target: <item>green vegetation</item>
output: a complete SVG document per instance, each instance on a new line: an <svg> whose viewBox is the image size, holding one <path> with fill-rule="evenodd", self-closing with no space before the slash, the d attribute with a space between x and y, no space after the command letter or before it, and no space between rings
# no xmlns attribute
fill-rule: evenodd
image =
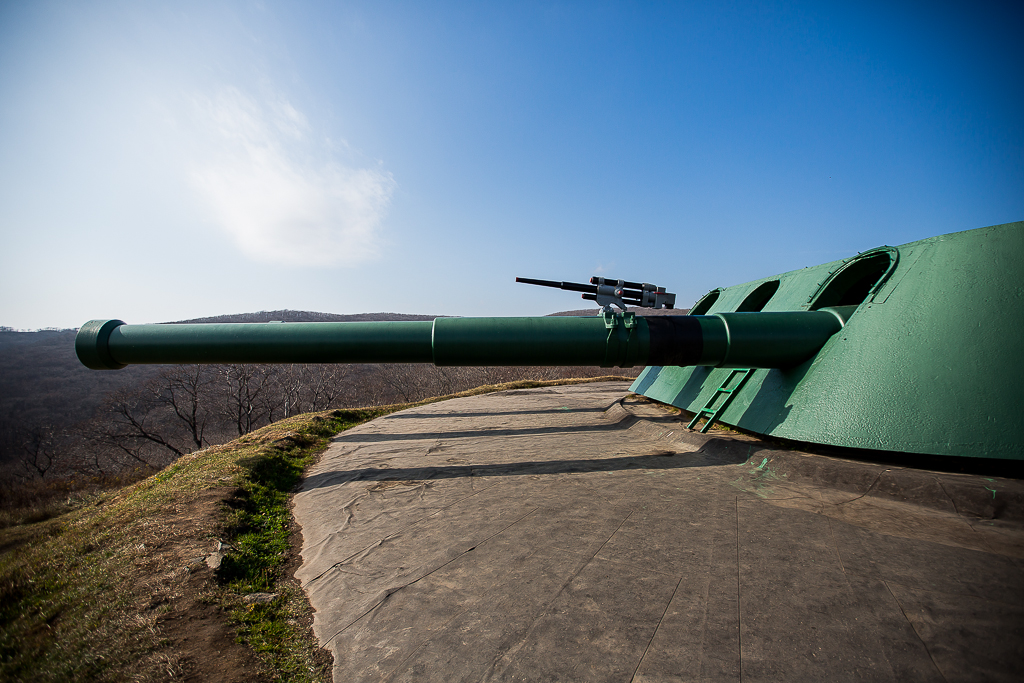
<svg viewBox="0 0 1024 683"><path fill-rule="evenodd" d="M271 431L276 438L252 456L238 462L244 468L238 479L239 490L232 502L233 509L227 516L225 532L233 549L224 558L217 575L227 592L225 596L240 639L260 655L275 679L286 681L317 681L329 676L312 656L313 646L296 619L306 608L305 598L296 584L283 581L282 570L290 550L291 517L288 505L290 495L301 479L303 473L334 435L348 428L406 406L390 406L381 409L337 410L276 424L253 435L257 441L264 441ZM244 603L234 597L265 593L268 602ZM293 428L281 437L275 433L284 425Z"/></svg>
<svg viewBox="0 0 1024 683"><path fill-rule="evenodd" d="M203 567L202 557L224 539L230 547L213 580L194 590L195 604L226 606L236 627L237 637L261 657L264 673L277 680L316 681L328 677L308 628L309 606L297 584L283 569L292 553L289 497L305 471L337 432L394 411L447 398L506 390L624 378L606 377L581 380L525 381L480 387L460 394L408 404L357 410L336 410L297 416L269 425L227 444L189 454L153 476L121 489L95 492L69 503L76 507L54 517L0 528L0 681L144 681L162 679L181 672L181 652L166 636L160 620L175 609L175 601ZM266 593L265 601L253 600L253 593ZM223 510L213 503L224 500Z"/></svg>
<svg viewBox="0 0 1024 683"><path fill-rule="evenodd" d="M0 560L0 679L24 681L115 680L114 672L128 670L136 658L160 646L146 623L134 623L131 595L123 588L131 582L131 549L138 544L138 535L117 525L107 511L99 512L90 505L55 519L6 529L0 537L4 553Z"/></svg>

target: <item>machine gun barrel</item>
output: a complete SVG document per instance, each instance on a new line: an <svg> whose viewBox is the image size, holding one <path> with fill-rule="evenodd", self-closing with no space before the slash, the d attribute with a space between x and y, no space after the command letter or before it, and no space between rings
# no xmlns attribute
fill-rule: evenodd
<svg viewBox="0 0 1024 683"><path fill-rule="evenodd" d="M128 325L119 320L95 320L83 325L76 338L76 352L83 364L92 369L118 369L130 364L333 363L433 363L438 366L568 366L631 367L636 365L786 368L808 361L840 329L855 307L838 307L816 311L727 313L704 316L657 316L648 318L610 312L594 317L438 318L432 321L408 322L177 324Z"/></svg>
<svg viewBox="0 0 1024 683"><path fill-rule="evenodd" d="M561 282L537 279L515 277L516 283L522 283L548 287L569 291L588 293L594 294L597 290L597 286L584 284L568 282Z"/></svg>
<svg viewBox="0 0 1024 683"><path fill-rule="evenodd" d="M583 293L582 299L593 301L597 301L597 295L598 287L596 282L598 278L593 278L591 285L569 282L563 282L517 277L515 282L555 288ZM629 305L642 306L642 291L638 289L643 285L636 285L636 289L622 289L622 301ZM633 286L637 283L627 283Z"/></svg>

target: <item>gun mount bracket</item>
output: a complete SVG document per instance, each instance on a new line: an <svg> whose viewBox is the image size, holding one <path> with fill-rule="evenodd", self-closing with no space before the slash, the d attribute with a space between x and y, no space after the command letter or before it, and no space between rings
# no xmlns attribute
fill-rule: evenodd
<svg viewBox="0 0 1024 683"><path fill-rule="evenodd" d="M612 311L608 306L602 311L605 326L607 330L606 347L606 354L602 367L632 367L636 360L636 345L632 343L638 326L635 312L626 312L619 314ZM613 349L625 349L625 358L616 358ZM625 330L625 338L619 333L620 328ZM615 336L619 336L618 345L614 341Z"/></svg>

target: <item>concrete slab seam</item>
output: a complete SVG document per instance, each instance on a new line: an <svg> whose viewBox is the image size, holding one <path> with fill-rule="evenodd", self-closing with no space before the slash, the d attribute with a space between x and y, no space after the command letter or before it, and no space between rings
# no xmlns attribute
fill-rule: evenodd
<svg viewBox="0 0 1024 683"><path fill-rule="evenodd" d="M634 569L638 569L651 574L670 577L677 577L677 573L662 571L644 566L622 561L610 559L606 557L598 558L596 556L592 559L598 559L602 562L613 566L617 565L622 567L626 567ZM559 549L560 552L571 552L564 549Z"/></svg>
<svg viewBox="0 0 1024 683"><path fill-rule="evenodd" d="M581 562L577 569L569 575L552 597L537 614L537 616L523 634L518 643L507 649L502 657L507 659L509 654L516 652L527 642L539 623L548 613L552 604L562 595L566 589L578 576L583 570L593 562L596 557L604 548L632 515L634 511L631 509L612 532L605 541L585 562ZM495 672L497 662L496 660L482 680L489 680Z"/></svg>
<svg viewBox="0 0 1024 683"><path fill-rule="evenodd" d="M394 679L406 662L410 660L427 643L435 636L432 633L430 636L423 639L412 648L407 656L392 669L383 680L386 683ZM442 624L442 627L446 626L469 612L477 607L486 593L479 598L479 599L468 604L466 608L456 613ZM531 558L536 554L537 550L531 553L525 559Z"/></svg>
<svg viewBox="0 0 1024 683"><path fill-rule="evenodd" d="M430 514L423 517L407 525L353 553L325 569L322 573L311 579L306 583L304 588L310 586L331 571L344 564L359 555L368 551L389 539L394 537L455 506L498 485L498 482L477 491L470 495L453 502L449 505L439 508Z"/></svg>
<svg viewBox="0 0 1024 683"><path fill-rule="evenodd" d="M643 653L639 659L632 675L630 679L630 683L635 680L636 676L646 657L661 627L681 584L683 578L681 575L666 603L665 608L658 623L653 632L645 648Z"/></svg>
<svg viewBox="0 0 1024 683"><path fill-rule="evenodd" d="M872 484L861 494L853 498L836 504L836 506L839 506L854 502L868 495L881 479L884 474L891 471L890 469L886 469L879 472Z"/></svg>
<svg viewBox="0 0 1024 683"><path fill-rule="evenodd" d="M710 574L706 578L702 600L703 608L701 618L701 633L698 664L698 676L702 675L706 663L705 650L705 643L708 631L708 614L710 607L711 584L712 580ZM708 560L709 566L714 556L714 546L712 546Z"/></svg>
<svg viewBox="0 0 1024 683"><path fill-rule="evenodd" d="M836 552L836 556L839 561L842 572L843 570L844 577L847 577L847 584L849 584L848 576L845 567L834 531L831 517L823 514L828 522L830 534L833 541L833 546Z"/></svg>
<svg viewBox="0 0 1024 683"><path fill-rule="evenodd" d="M741 583L740 543L739 522L739 497L735 497L735 518L736 540L736 565L737 597L737 629L740 678L740 683L742 683L743 677L743 666L744 660L743 656L742 635L743 629L742 616Z"/></svg>
<svg viewBox="0 0 1024 683"><path fill-rule="evenodd" d="M541 508L534 508L505 527L475 545L413 580L398 587L387 591L382 599L369 608L329 638L324 644L325 646L332 642L335 638L365 616L383 604L394 594L428 577L464 556L486 542L499 535L522 520L537 512Z"/></svg>
<svg viewBox="0 0 1024 683"><path fill-rule="evenodd" d="M936 481L940 488L950 501L956 514L974 531L977 531L971 521L961 513L954 499L948 492L940 479L936 477Z"/></svg>
<svg viewBox="0 0 1024 683"><path fill-rule="evenodd" d="M396 675L400 672L403 665L408 661L427 643L433 638L433 633L429 636L424 638L411 649L404 659L400 662L382 679L385 683L394 679ZM468 603L466 607L453 615L441 625L446 626L477 607L487 594L486 590L478 599ZM486 539L475 547L478 547L495 536L507 530L529 515L527 515L517 520L501 531ZM533 557L538 550L536 549L523 559L527 559ZM496 584L501 580L496 580ZM493 583L490 588L493 588Z"/></svg>
<svg viewBox="0 0 1024 683"><path fill-rule="evenodd" d="M927 643L921 635L913 622L906 613L905 610L886 580L882 580L883 584L892 596L904 617L915 633L928 654L933 664L940 675L948 683L948 679L940 667Z"/></svg>

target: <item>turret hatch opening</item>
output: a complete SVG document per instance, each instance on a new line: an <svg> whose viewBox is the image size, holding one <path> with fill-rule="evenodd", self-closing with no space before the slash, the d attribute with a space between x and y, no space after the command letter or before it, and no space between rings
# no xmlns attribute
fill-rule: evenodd
<svg viewBox="0 0 1024 683"><path fill-rule="evenodd" d="M777 291L780 284L778 280L772 280L761 284L757 287L747 296L736 310L736 312L761 312Z"/></svg>
<svg viewBox="0 0 1024 683"><path fill-rule="evenodd" d="M810 310L816 310L827 307L861 305L886 278L895 264L896 258L895 250L887 249L867 253L857 257L838 270L818 291L811 301Z"/></svg>
<svg viewBox="0 0 1024 683"><path fill-rule="evenodd" d="M693 315L705 315L709 310L717 301L720 295L723 290L720 287L709 292L696 302L688 314Z"/></svg>

